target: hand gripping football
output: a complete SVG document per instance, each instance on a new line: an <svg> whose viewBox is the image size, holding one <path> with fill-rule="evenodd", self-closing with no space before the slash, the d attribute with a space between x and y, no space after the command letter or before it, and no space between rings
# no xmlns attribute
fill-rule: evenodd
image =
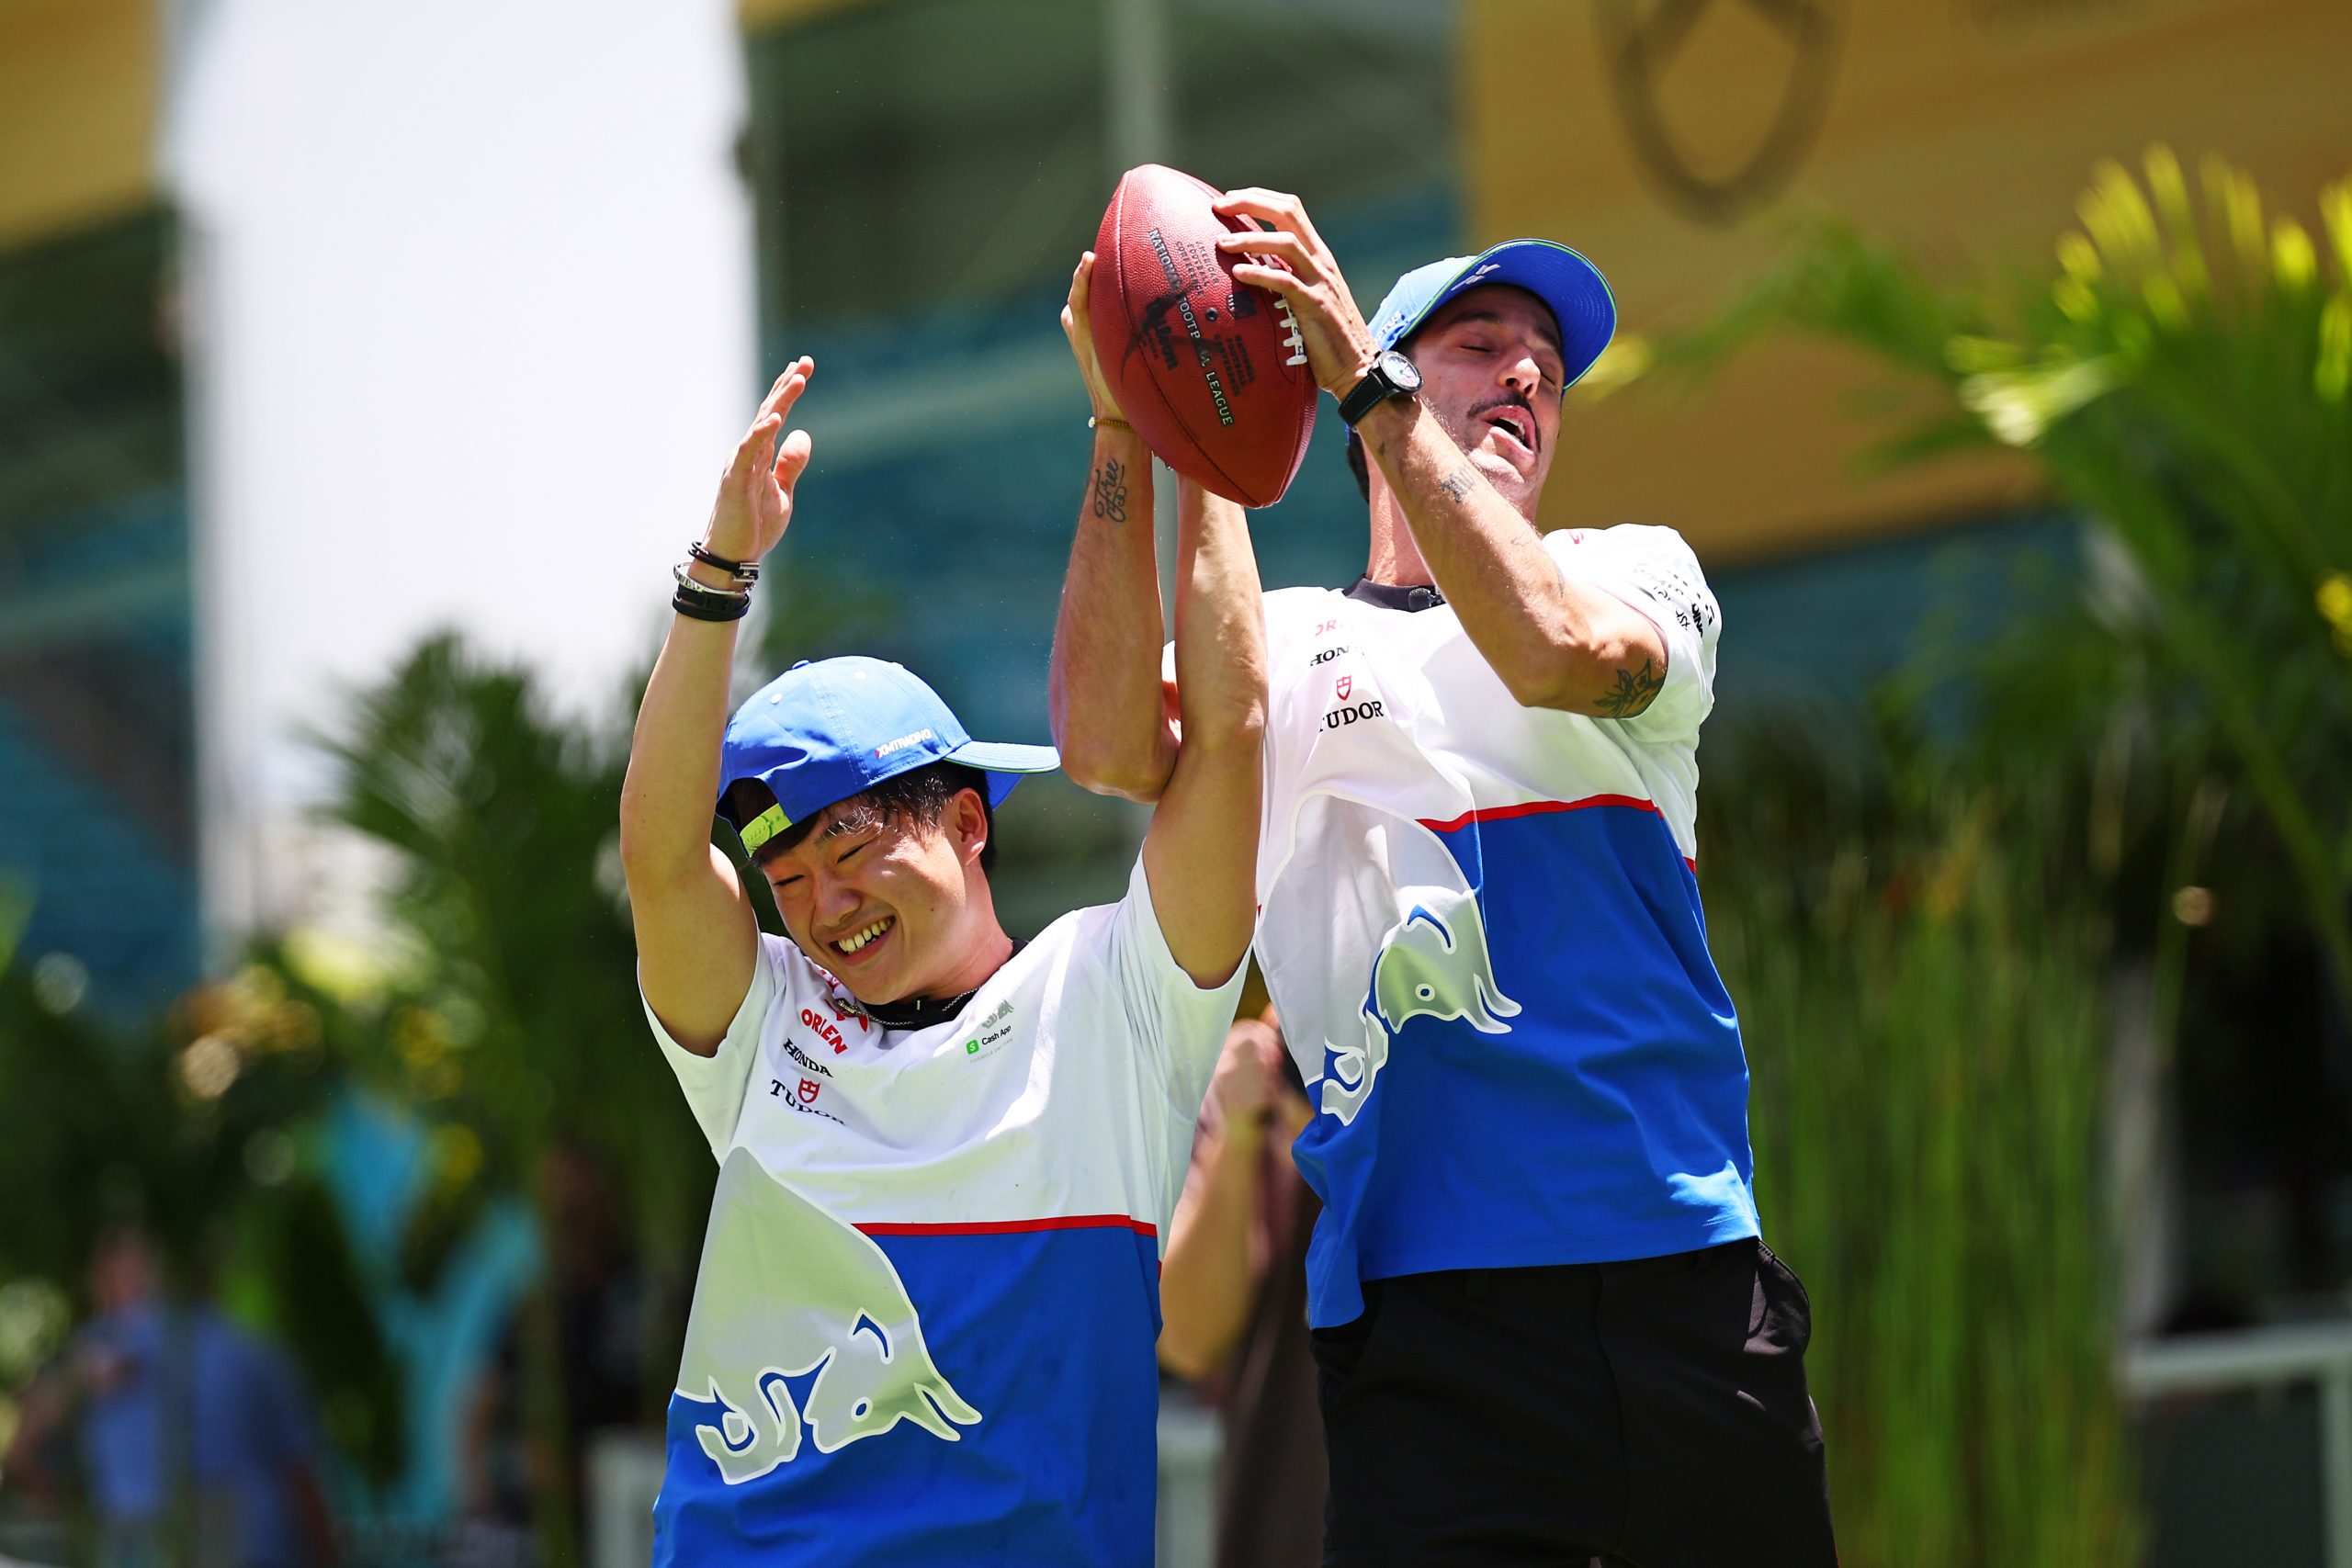
<svg viewBox="0 0 2352 1568"><path fill-rule="evenodd" d="M1239 257L1216 250L1217 238L1252 228L1249 219L1221 217L1209 205L1223 193L1186 174L1159 164L1144 164L1127 172L1117 186L1097 235L1088 322L1098 358L1126 418L1148 447L1174 471L1245 507L1264 507L1279 500L1301 465L1312 429L1318 396L1295 320L1278 295L1234 281L1231 269Z"/></svg>

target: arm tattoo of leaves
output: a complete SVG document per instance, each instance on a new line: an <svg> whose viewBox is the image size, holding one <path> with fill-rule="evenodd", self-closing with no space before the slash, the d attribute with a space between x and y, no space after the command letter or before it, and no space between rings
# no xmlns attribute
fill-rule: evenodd
<svg viewBox="0 0 2352 1568"><path fill-rule="evenodd" d="M1128 491L1125 465L1114 459L1107 459L1095 475L1092 490L1091 511L1095 517L1115 524L1127 521Z"/></svg>
<svg viewBox="0 0 2352 1568"><path fill-rule="evenodd" d="M1471 491L1474 479L1474 469L1465 460L1439 481L1439 490L1457 503L1466 501Z"/></svg>
<svg viewBox="0 0 2352 1568"><path fill-rule="evenodd" d="M1662 688L1665 674L1657 669L1655 660L1645 658L1638 671L1617 671L1615 686L1598 700L1599 716L1620 719L1637 716L1646 709Z"/></svg>

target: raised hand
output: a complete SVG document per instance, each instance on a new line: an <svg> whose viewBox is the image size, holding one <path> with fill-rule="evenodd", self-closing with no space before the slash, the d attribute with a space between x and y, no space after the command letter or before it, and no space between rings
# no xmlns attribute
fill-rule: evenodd
<svg viewBox="0 0 2352 1568"><path fill-rule="evenodd" d="M1232 233L1218 241L1219 249L1246 258L1232 268L1235 280L1274 291L1289 305L1301 329L1311 369L1320 388L1341 399L1368 373L1376 355L1370 333L1332 254L1318 235L1297 197L1254 186L1231 191L1212 205L1221 215L1247 217L1272 225L1272 229Z"/></svg>
<svg viewBox="0 0 2352 1568"><path fill-rule="evenodd" d="M813 358L804 355L795 360L775 382L722 475L705 538L705 547L729 560L756 562L775 546L788 526L793 502L793 488L809 462L813 442L806 430L793 429L779 442L775 439L814 373Z"/></svg>
<svg viewBox="0 0 2352 1568"><path fill-rule="evenodd" d="M1060 323L1074 355L1090 400L1093 418L1125 421L1119 405L1100 366L1089 323L1091 277L1095 261L1094 252L1083 252L1073 274L1069 298L1060 314Z"/></svg>

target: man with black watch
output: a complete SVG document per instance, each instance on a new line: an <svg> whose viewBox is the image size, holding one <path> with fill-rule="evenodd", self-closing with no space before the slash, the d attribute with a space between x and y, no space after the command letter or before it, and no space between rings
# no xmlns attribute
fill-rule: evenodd
<svg viewBox="0 0 2352 1568"><path fill-rule="evenodd" d="M1357 384L1340 400L1339 410L1341 418L1352 432L1364 416L1382 402L1393 398L1411 397L1419 390L1422 383L1419 369L1405 354L1393 347L1381 349Z"/></svg>
<svg viewBox="0 0 2352 1568"><path fill-rule="evenodd" d="M1370 519L1366 573L1347 590L1286 589L1264 595L1269 687L1256 952L1315 1111L1292 1155L1322 1204L1307 1260L1308 1314L1330 1465L1325 1564L1626 1562L1655 1568L1835 1563L1821 1433L1803 1371L1812 1314L1800 1282L1761 1243L1747 1122L1747 1069L1736 1015L1709 955L1695 873L1696 743L1712 702L1720 613L1690 547L1668 528L1538 529L1534 520L1561 434L1564 394L1609 344L1616 310L1600 271L1566 245L1522 239L1407 273L1367 324L1297 198L1249 188L1223 197L1236 280L1277 293L1296 316L1317 382L1338 400ZM1148 801L1188 746L1140 600L1151 588L1148 543L1081 528L1056 639L1056 733L1071 775L1089 787ZM1131 438L1097 431L1096 473L1141 461ZM1083 265L1070 303L1085 319Z"/></svg>

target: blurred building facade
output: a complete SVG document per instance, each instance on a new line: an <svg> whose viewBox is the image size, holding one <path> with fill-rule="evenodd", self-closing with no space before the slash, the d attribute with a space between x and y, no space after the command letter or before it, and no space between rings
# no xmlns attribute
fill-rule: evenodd
<svg viewBox="0 0 2352 1568"><path fill-rule="evenodd" d="M52 994L151 1007L196 979L198 959L191 547L183 380L170 313L171 210L153 183L152 151L163 50L161 17L145 5L16 5L0 13L0 872L30 904L23 941L28 952L50 956Z"/></svg>

